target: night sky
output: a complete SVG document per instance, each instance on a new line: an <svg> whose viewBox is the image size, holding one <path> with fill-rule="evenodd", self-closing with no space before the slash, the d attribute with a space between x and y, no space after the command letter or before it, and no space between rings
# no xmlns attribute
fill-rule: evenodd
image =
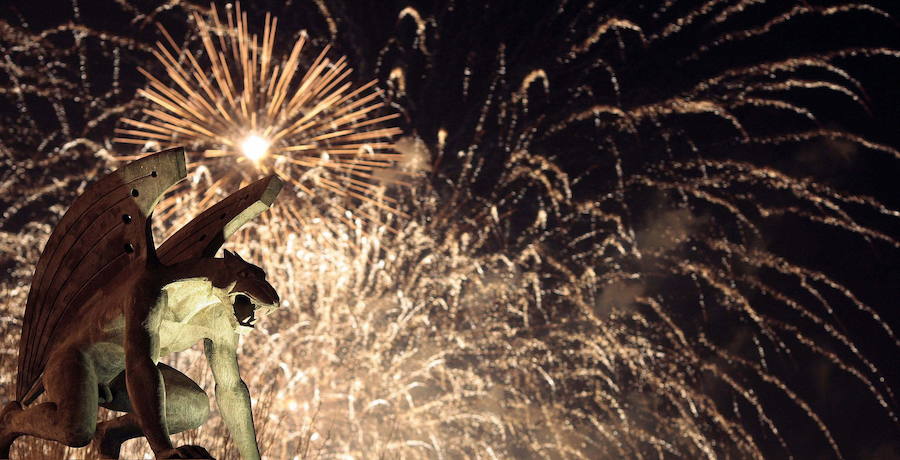
<svg viewBox="0 0 900 460"><path fill-rule="evenodd" d="M436 195L454 203L446 218L457 228L477 233L490 206L500 209L497 230L475 252L517 255L535 243L575 272L640 273L641 286L600 280L589 289L599 309L646 311L646 305L631 305L631 296L657 298L702 358L725 368L758 396L796 458L832 458L836 455L811 419L748 367L729 362L702 345L706 339L765 369L806 400L832 432L845 458L900 458L900 425L888 413L900 411L898 348L900 281L900 131L900 7L894 1L870 1L846 10L842 1L761 2L742 10L734 5L754 2L644 1L477 2L311 1L244 1L250 24L260 25L267 11L279 18L278 50L288 48L303 30L316 50L329 43L335 55L347 55L357 84L376 78L405 133L425 142L433 167L424 180ZM162 37L154 23L162 23L180 45L196 46L185 12L207 4L177 0L162 8L155 2L99 0L45 2L13 0L0 4L0 188L0 229L9 234L28 231L28 222L55 222L79 185L68 177L89 177L115 166L96 151L131 154L136 147L111 143L122 116L132 116L148 104L134 95L147 84L137 66L162 76L162 68L147 50ZM562 208L533 181L509 178L516 152L523 150L546 160L569 178L569 193ZM547 269L540 280L553 313L532 319L534 340L542 340L541 327L576 330L576 303L566 301L561 276ZM736 261L716 241L802 267L847 288L852 298L809 274L810 290L799 280L754 263L765 256ZM742 311L741 303L690 277L689 270L702 264L770 321L779 340L771 340ZM736 417L768 458L786 458L787 452L745 406ZM689 384L729 412L735 390L700 372ZM818 57L842 70L801 65L754 74L746 71L762 63ZM887 408L881 407L866 386L825 357L830 353L860 370L887 399ZM618 234L628 248L620 257L599 248L600 235L573 245L579 234ZM586 203L599 203L605 214L619 218L624 231L573 211ZM811 323L805 311L822 317L860 351L857 356L821 327ZM0 259L9 287L26 262L6 251ZM837 209L801 198L805 191L846 198ZM610 18L625 18L641 32L624 27L588 40ZM723 439L715 455L742 458L747 454ZM567 403L573 411L602 412L574 395ZM499 451L511 458L549 457L512 447ZM788 308L759 285L797 300L799 309ZM625 371L620 384L641 388L641 377ZM715 102L716 110L681 110L696 101ZM547 209L546 232L535 232L531 223ZM403 10L409 6L423 18L424 30ZM573 395L592 386L573 381L567 388ZM597 107L616 107L629 113L622 119ZM31 46L34 34L64 27ZM650 433L666 420L662 416L644 423ZM538 68L546 77L522 84ZM799 336L818 345L818 353L802 345ZM703 198L700 189L734 208ZM692 189L707 174L718 179ZM747 182L752 170L769 174ZM709 83L716 75L740 75ZM402 68L403 84L391 72ZM22 307L7 305L4 316Z"/></svg>

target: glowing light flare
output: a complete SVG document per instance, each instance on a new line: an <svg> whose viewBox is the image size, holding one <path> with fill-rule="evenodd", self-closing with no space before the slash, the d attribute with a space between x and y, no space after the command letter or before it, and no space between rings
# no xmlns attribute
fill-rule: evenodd
<svg viewBox="0 0 900 460"><path fill-rule="evenodd" d="M249 159L255 163L257 163L267 155L271 143L267 140L257 135L253 134L248 136L242 141L240 146L243 154Z"/></svg>

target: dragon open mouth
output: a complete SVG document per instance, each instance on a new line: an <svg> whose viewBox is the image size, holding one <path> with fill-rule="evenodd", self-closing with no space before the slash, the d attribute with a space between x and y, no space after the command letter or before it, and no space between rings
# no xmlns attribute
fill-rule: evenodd
<svg viewBox="0 0 900 460"><path fill-rule="evenodd" d="M235 316L241 326L251 327L255 327L254 323L258 320L255 316L256 305L249 296L243 294L239 294L234 297L233 305Z"/></svg>

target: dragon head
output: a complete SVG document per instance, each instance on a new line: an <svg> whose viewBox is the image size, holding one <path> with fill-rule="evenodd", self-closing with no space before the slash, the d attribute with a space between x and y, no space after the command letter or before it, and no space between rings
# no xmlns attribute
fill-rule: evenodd
<svg viewBox="0 0 900 460"><path fill-rule="evenodd" d="M264 316L272 312L279 305L279 297L276 291L266 279L266 274L261 268L245 261L235 253L225 250L223 262L224 271L216 274L219 282L214 284L220 287L230 286L228 295L233 307L235 316L239 324L246 327L253 327L260 316Z"/></svg>

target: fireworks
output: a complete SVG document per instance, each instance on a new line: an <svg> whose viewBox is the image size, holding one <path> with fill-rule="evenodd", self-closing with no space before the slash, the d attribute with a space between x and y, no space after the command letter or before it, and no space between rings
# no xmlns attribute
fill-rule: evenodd
<svg viewBox="0 0 900 460"><path fill-rule="evenodd" d="M893 172L899 164L895 143L869 128L889 96L872 76L900 68L891 21L875 2L821 7L805 2L638 2L610 9L601 2L476 7L457 2L427 10L406 4L372 7L322 1L312 10L273 11L285 29L321 50L325 39L381 81L409 136L382 147L402 154L375 162L431 172L430 181L395 191L388 210L367 199L350 210L339 193L318 193L320 213L295 199L278 203L265 225L253 224L228 246L262 266L287 303L242 344L241 370L253 395L262 448L272 458L558 458L868 456L896 447L897 413L895 355L899 346L888 287L898 253L896 185L846 181L869 163ZM226 16L182 1L151 11L120 1L109 7L141 24L166 23L170 30L188 30L181 46L158 28L151 35L169 45L152 48L140 33L101 31L73 12L75 25L36 31L18 21L0 33L8 50L4 102L28 94L14 120L40 157L21 147L3 147L16 173L5 173L0 255L10 274L3 282L5 330L2 384L9 385L18 322L38 248L79 182L118 153L110 120L126 119L158 128L118 127L160 136L118 134L139 142L184 142L199 152L188 185L169 200L163 228L175 229L212 201L202 190L266 169L319 188L318 176L363 196L323 165L280 163L277 154L315 163L345 140L339 136L308 150L284 151L324 134L340 109L335 103L309 120L318 125L275 140L274 134L297 122L265 117L265 99L242 99L246 87L260 94L263 55L269 53L270 75L295 44L274 41L274 18L265 19L261 41L248 32L253 16L226 9ZM222 459L234 457L219 419L180 439L207 446ZM155 100L147 109L139 89L171 104L187 95L179 80L200 95L180 126L150 113L175 116ZM40 139L41 96L60 111L72 138ZM160 56L161 71L147 71L150 85L90 77L99 68L127 74L126 61L150 69ZM69 102L81 87L120 98L72 116ZM199 350L169 360L210 389L212 383ZM28 48L29 39L58 34L81 37L77 47ZM378 132L381 107L345 124L362 133ZM319 70L336 80L350 68L343 59ZM212 137L162 129L167 124L193 132L189 120L216 134ZM88 63L84 75L54 74L82 61ZM307 77L298 74L284 92L288 102ZM127 445L127 455L141 457L147 448L140 440ZM372 176L398 180L394 170L373 166ZM853 43L831 33L858 25ZM362 167L368 150L345 157ZM5 127L0 140L11 146L15 135ZM215 102L242 127L233 130ZM256 87L241 84L252 67ZM46 444L18 445L46 453Z"/></svg>
<svg viewBox="0 0 900 460"><path fill-rule="evenodd" d="M307 198L316 196L311 187L318 187L340 195L385 206L382 199L372 198L381 184L396 176L377 175L377 169L392 168L400 155L393 151L392 138L402 132L389 124L400 115L393 113L377 115L384 107L374 80L355 88L349 80L352 71L344 57L332 62L327 56L329 49L325 47L302 74L298 71L304 68L302 57L307 39L302 33L289 53L282 56L275 50L277 19L267 14L261 39L250 31L247 16L238 3L234 10L227 8L225 23L221 21L215 5L211 6L212 25L196 12L191 16L203 47L205 61L198 60L191 50L181 49L164 27L158 26L168 45L157 42L153 55L164 68L169 84L144 69L139 69L151 85L137 93L153 103L153 107L142 110L147 122L129 118L121 119L127 127L117 128L115 142L163 148L182 144L202 151L192 167L211 166L218 177L208 194L216 195L220 188L251 179L253 175L274 171L305 193ZM303 172L314 168L327 170L311 179L303 177ZM162 207L171 208L171 201Z"/></svg>

